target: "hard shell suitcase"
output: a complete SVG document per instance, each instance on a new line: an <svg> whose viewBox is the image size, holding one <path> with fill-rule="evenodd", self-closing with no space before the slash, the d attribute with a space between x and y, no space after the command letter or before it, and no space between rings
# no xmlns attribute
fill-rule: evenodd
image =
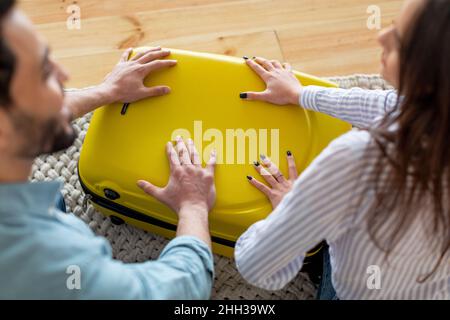
<svg viewBox="0 0 450 320"><path fill-rule="evenodd" d="M251 164L263 153L279 165L281 171L287 174L286 151L290 150L294 154L299 171L304 170L329 142L352 128L349 124L323 114L312 112L296 106L276 106L267 103L241 100L238 96L240 92L265 90L264 82L245 64L243 59L219 55L178 50L172 50L169 59L179 60L175 67L154 72L145 82L147 86L168 85L173 90L169 95L147 99L125 106L121 104L108 105L96 110L92 118L81 152L78 169L81 184L88 198L97 210L110 217L114 223L128 223L151 232L170 238L175 236L177 217L170 209L143 192L135 183L141 178L163 187L168 182L169 168L164 146L178 135L192 138L205 163L209 158L210 150L215 147L217 154L216 181L217 197L216 204L210 215L210 227L214 252L231 257L236 240L251 224L266 217L272 210L268 199L245 180L247 175L258 176ZM302 84L335 87L335 84L306 74L294 72Z"/></svg>

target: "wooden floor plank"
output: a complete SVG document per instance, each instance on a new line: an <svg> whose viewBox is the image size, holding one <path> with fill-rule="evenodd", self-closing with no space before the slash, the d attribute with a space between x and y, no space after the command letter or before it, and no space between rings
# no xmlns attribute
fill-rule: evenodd
<svg viewBox="0 0 450 320"><path fill-rule="evenodd" d="M369 30L366 26L366 21L365 17L356 17L334 22L331 16L326 19L332 23L327 24L325 23L318 24L313 28L294 27L285 29L278 32L281 47L286 60L290 62L296 68L308 73L313 73L323 76L329 76L356 73L377 73L379 70L379 65L381 49L377 41L378 30ZM393 2L384 4L382 10L388 12L382 16L382 25L387 26L395 18L398 7L398 3Z"/></svg>
<svg viewBox="0 0 450 320"><path fill-rule="evenodd" d="M377 73L380 50L376 41L377 30L369 30L366 25L368 16L367 7L374 4L372 0L341 0L337 1L297 0L140 0L79 0L75 1L61 0L23 0L21 6L32 17L41 33L48 39L56 58L61 60L74 74L71 84L89 84L104 76L105 69L124 48L155 44L184 49L214 52L231 55L260 55L288 60L299 70L320 76L339 75L355 73ZM65 19L67 15L63 10L71 2L76 2L82 9L81 30L67 30ZM376 3L381 9L383 26L387 25L398 13L403 0L380 0ZM76 69L76 60L83 61L78 64L90 69L89 75ZM106 66L93 69L95 65Z"/></svg>
<svg viewBox="0 0 450 320"><path fill-rule="evenodd" d="M320 10L307 9L294 5L287 7L277 7L272 3L265 2L261 5L257 6L253 3L240 4L240 11L233 6L214 6L202 7L201 10L187 9L180 12L168 11L158 13L148 12L116 17L108 17L96 19L84 19L81 30L67 30L64 23L47 24L39 25L40 29L50 42L57 56L64 56L74 54L89 54L95 52L102 52L114 49L123 49L127 47L143 45L155 41L214 32L221 33L225 36L237 34L242 32L251 33L274 30L280 31L289 28L296 27L314 30L322 25L334 25L335 29L339 31L339 24L357 15L344 7L329 8L325 6ZM361 17L361 21L365 22L365 13L359 10L357 16ZM357 29L365 28L360 24Z"/></svg>
<svg viewBox="0 0 450 320"><path fill-rule="evenodd" d="M136 13L147 11L157 11L174 9L181 10L185 8L196 8L203 6L218 4L230 4L244 0L149 0L78 0L74 1L58 0L21 0L20 7L27 12L32 21L38 24L58 22L65 22L70 14L69 7L74 4L80 8L81 18L84 19L106 16L113 16ZM269 0L250 0L253 1L271 1Z"/></svg>
<svg viewBox="0 0 450 320"><path fill-rule="evenodd" d="M275 32L270 31L261 33L247 34L225 37L214 35L202 35L199 40L194 37L185 37L172 39L155 43L151 43L151 45L160 45L180 49L229 55L236 56L252 55L265 56L272 59L283 60L283 58ZM68 83L68 87L80 87L92 85L101 81L104 77L104 75L108 73L118 60L122 51L120 50L112 50L107 52L84 55L67 56L59 59L60 61L71 75L71 79Z"/></svg>

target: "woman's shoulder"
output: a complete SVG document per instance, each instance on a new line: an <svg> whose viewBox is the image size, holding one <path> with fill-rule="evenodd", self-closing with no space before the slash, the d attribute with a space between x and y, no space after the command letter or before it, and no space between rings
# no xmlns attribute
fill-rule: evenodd
<svg viewBox="0 0 450 320"><path fill-rule="evenodd" d="M334 140L329 144L329 147L338 148L343 148L351 150L355 152L365 150L373 145L373 140L369 132L370 131L357 129L352 129L352 130L340 136Z"/></svg>
<svg viewBox="0 0 450 320"><path fill-rule="evenodd" d="M330 157L340 157L344 159L353 163L369 158L373 158L379 150L371 136L370 132L366 130L353 129L332 141L324 151L324 152L328 153Z"/></svg>

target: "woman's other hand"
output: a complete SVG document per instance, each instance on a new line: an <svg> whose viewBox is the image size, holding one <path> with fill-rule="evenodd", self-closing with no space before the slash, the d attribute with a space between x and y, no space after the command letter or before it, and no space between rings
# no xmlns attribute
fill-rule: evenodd
<svg viewBox="0 0 450 320"><path fill-rule="evenodd" d="M293 73L291 65L287 63L281 63L275 60L270 61L266 59L258 57L251 59L244 57L248 66L259 75L266 85L266 90L259 92L244 92L240 94L241 99L250 100L256 100L263 101L279 105L286 105L288 104L299 105L299 101L302 89L303 88L299 81Z"/></svg>

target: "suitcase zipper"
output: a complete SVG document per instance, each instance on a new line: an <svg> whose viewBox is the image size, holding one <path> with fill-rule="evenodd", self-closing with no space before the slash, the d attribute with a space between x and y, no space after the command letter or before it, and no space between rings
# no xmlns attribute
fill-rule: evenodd
<svg viewBox="0 0 450 320"><path fill-rule="evenodd" d="M88 201L92 200L92 195L86 193L83 199L82 208L82 209L84 213L87 209Z"/></svg>

